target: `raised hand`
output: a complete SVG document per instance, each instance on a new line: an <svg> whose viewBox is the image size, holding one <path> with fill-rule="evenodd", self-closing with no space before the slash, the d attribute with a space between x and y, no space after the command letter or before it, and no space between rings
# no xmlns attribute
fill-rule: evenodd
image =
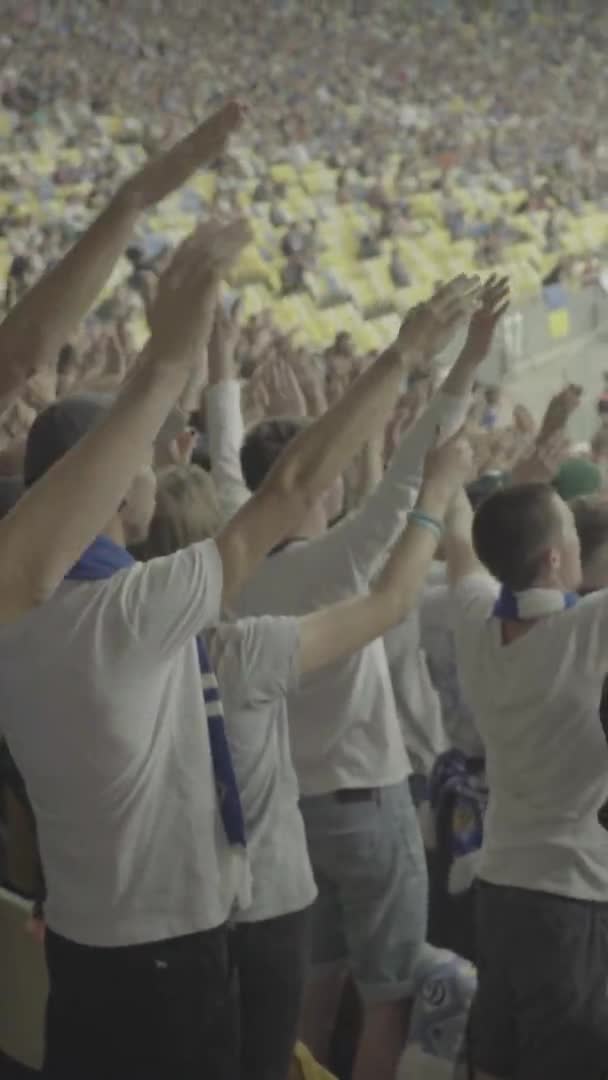
<svg viewBox="0 0 608 1080"><path fill-rule="evenodd" d="M250 240L251 234L246 220L241 218L229 224L210 222L201 225L180 245L168 267L160 277L156 297L150 311L150 329L157 343L167 340L167 362L171 359L170 351L178 341L181 347L194 349L193 363L202 348L206 348L212 331L220 279Z"/></svg>
<svg viewBox="0 0 608 1080"><path fill-rule="evenodd" d="M528 438L536 436L537 427L536 423L532 415L525 405L519 403L514 406L513 413L513 420L515 427L520 434Z"/></svg>
<svg viewBox="0 0 608 1080"><path fill-rule="evenodd" d="M485 284L479 295L479 305L472 315L466 340L465 349L470 356L477 363L481 363L489 352L497 325L509 305L510 290L508 278L498 278L493 274Z"/></svg>
<svg viewBox="0 0 608 1080"><path fill-rule="evenodd" d="M451 437L440 445L435 444L428 452L425 459L422 488L426 490L431 489L447 503L458 489L463 487L471 479L473 472L473 452L470 444L463 434L462 428Z"/></svg>
<svg viewBox="0 0 608 1080"><path fill-rule="evenodd" d="M204 165L213 163L224 151L231 135L239 129L243 122L247 109L238 101L230 101L193 131L167 151L146 163L141 170L128 180L121 189L119 196L138 209L145 209L155 205L186 182L192 174Z"/></svg>
<svg viewBox="0 0 608 1080"><path fill-rule="evenodd" d="M210 385L236 378L236 351L240 335L239 313L240 305L239 300L229 312L221 301L217 305L214 323L208 350L209 380Z"/></svg>
<svg viewBox="0 0 608 1080"><path fill-rule="evenodd" d="M269 393L269 415L273 416L306 417L307 413L306 400L299 383L296 373L287 361L282 359L270 363L266 383Z"/></svg>
<svg viewBox="0 0 608 1080"><path fill-rule="evenodd" d="M572 413L577 409L581 402L582 391L578 385L570 384L552 397L548 405L543 418L537 442L544 443L553 436L556 432L563 431Z"/></svg>
<svg viewBox="0 0 608 1080"><path fill-rule="evenodd" d="M416 306L407 315L400 329L397 345L412 355L415 362L419 361L421 355L426 358L436 355L443 351L464 319L468 317L477 301L480 289L480 282L478 276L470 277L462 274L447 284L439 287L430 300Z"/></svg>

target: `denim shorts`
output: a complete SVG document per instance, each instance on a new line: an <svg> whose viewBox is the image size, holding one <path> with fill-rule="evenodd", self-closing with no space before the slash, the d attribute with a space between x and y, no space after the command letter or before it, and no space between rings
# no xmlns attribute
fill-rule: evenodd
<svg viewBox="0 0 608 1080"><path fill-rule="evenodd" d="M346 962L365 1001L370 1003L399 1001L412 995L415 969L426 938L428 902L428 884L425 854L417 817L407 780L399 784L366 792L350 792L303 798L300 805L305 823L309 853L319 893L313 908L312 962L318 966Z"/></svg>

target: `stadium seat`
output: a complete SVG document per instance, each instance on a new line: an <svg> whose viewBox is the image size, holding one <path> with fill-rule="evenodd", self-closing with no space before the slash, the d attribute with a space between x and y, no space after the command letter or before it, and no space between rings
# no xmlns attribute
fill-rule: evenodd
<svg viewBox="0 0 608 1080"><path fill-rule="evenodd" d="M9 1058L24 1066L34 1069L40 1068L42 1062L43 1046L44 1016L48 986L43 948L26 930L26 925L32 906L0 887L0 1018L0 1051Z"/></svg>

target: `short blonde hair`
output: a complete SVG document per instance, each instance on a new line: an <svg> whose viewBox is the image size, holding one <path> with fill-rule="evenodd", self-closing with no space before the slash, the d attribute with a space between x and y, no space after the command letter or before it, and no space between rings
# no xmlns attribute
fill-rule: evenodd
<svg viewBox="0 0 608 1080"><path fill-rule="evenodd" d="M220 530L221 516L215 485L210 475L199 466L190 464L170 466L159 471L156 503L156 507L147 539L143 547L142 556L147 559L171 554L189 545L212 537Z"/></svg>

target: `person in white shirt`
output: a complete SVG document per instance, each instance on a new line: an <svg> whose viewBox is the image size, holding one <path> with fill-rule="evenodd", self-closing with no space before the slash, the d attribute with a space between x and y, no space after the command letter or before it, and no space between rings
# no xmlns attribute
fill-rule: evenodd
<svg viewBox="0 0 608 1080"><path fill-rule="evenodd" d="M355 1079L392 1077L403 1047L406 1008L418 954L426 936L427 876L423 846L407 780L411 768L401 735L383 642L378 639L355 655L306 678L288 700L291 742L309 848L319 894L315 909L312 957L316 969L304 1009L303 1036L321 1062L326 1060L346 964L352 972L365 1003L365 1019L355 1067ZM414 505L424 455L439 428L446 435L463 423L478 366L487 353L507 295L507 282L491 280L484 291L482 307L473 317L464 349L435 400L403 442L381 484L360 510L326 533L326 509L321 499L291 534L291 541L271 554L237 599L238 614L300 615L352 594L366 591L403 526L408 510ZM234 502L244 497L236 463L226 467L237 439L227 435L231 446L214 461L214 445L221 443L221 429L238 427L238 386L216 387L209 405L223 414L209 422L212 463L219 488L229 490ZM255 491L282 446L281 436L293 437L299 425L268 420L247 435L241 455L247 487ZM435 341L431 355L446 341Z"/></svg>
<svg viewBox="0 0 608 1080"><path fill-rule="evenodd" d="M574 591L581 583L580 546L572 512L550 486L528 483L493 493L473 514L464 495L454 505L445 543L452 586L457 655L464 688L485 746L489 795L479 873L477 921L479 986L471 1017L472 1062L477 1080L491 1078L604 1080L608 1070L608 836L597 817L608 796L608 747L598 714L608 652L608 593L604 590L580 600Z"/></svg>
<svg viewBox="0 0 608 1080"><path fill-rule="evenodd" d="M221 717L221 704L200 631L218 622L221 607L230 605L259 561L308 511L359 448L384 421L399 392L405 363L458 315L470 284L459 282L410 315L393 347L352 385L342 401L292 443L258 493L215 538L140 566L125 547L144 538L154 510L154 478L151 469L142 470L96 541L86 550L48 603L0 629L1 712L3 732L34 809L46 886L46 948L50 987L47 1016L45 1075L52 1080L132 1080L133 1076L231 1079L238 1074L238 1019L226 923L237 902L247 903L248 870L242 813ZM75 398L53 404L37 418L28 436L25 482L36 483L98 420L92 398ZM215 310L218 268L235 256L249 235L240 225L211 234L223 258L206 262L198 245L185 244L186 260L200 294L190 299L189 348L205 353ZM182 250L165 280L170 292L185 255ZM166 311L161 287L159 308L152 314L153 329ZM197 274L189 264L190 253L203 265Z"/></svg>
<svg viewBox="0 0 608 1080"><path fill-rule="evenodd" d="M224 623L207 632L207 641L217 674L247 830L253 877L253 901L248 909L236 915L236 951L241 1003L241 1074L253 1080L283 1080L293 1052L307 964L310 907L316 894L298 802L298 787L290 756L286 695L297 688L300 677L353 652L395 623L414 602L439 536L443 514L457 480L465 477L471 463L470 447L457 437L429 454L420 494L407 528L369 594L353 598L300 618L268 617ZM145 558L169 554L183 545L207 538L217 507L209 478L196 466L176 466L160 472L156 509L144 551Z"/></svg>

